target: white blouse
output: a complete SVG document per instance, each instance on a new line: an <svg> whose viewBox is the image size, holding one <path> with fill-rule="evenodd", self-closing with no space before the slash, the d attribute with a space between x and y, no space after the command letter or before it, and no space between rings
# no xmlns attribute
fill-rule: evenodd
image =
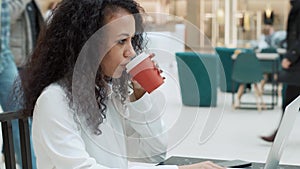
<svg viewBox="0 0 300 169"><path fill-rule="evenodd" d="M34 151L37 158L37 167L40 169L99 169L116 168L123 169L128 168L128 160L132 157L143 157L141 161L152 162L162 161L165 156L167 148L167 138L163 126L163 122L158 113L162 111L165 100L161 92L157 91L150 94L145 93L143 97L136 101L128 104L129 115L124 116L118 112L111 98L108 100L107 107L106 118L100 126L101 135L89 134L88 130L83 128L75 119L73 110L70 109L65 92L58 84L52 84L45 89L39 97L34 108L32 131ZM149 168L166 169L177 169L177 166L154 166ZM142 169L150 167L135 166L131 169Z"/></svg>

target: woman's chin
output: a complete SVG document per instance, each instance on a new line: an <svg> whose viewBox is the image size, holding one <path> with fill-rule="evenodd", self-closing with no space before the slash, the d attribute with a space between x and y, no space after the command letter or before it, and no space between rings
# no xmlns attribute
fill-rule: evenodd
<svg viewBox="0 0 300 169"><path fill-rule="evenodd" d="M122 75L121 71L120 73L118 72L114 72L114 73L111 77L116 79L121 77Z"/></svg>

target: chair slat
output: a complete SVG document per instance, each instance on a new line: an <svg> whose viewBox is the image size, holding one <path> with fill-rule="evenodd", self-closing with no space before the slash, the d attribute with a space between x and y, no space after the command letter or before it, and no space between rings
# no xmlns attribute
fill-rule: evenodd
<svg viewBox="0 0 300 169"><path fill-rule="evenodd" d="M28 118L23 118L25 119L19 119L19 123L20 137L21 146L22 164L23 168L30 169L32 169L32 160L31 156L30 139L30 134L29 127Z"/></svg>
<svg viewBox="0 0 300 169"><path fill-rule="evenodd" d="M15 155L14 151L13 138L12 129L12 125L11 121L5 121L7 122L2 122L2 128L4 149L5 163L6 169L16 169Z"/></svg>
<svg viewBox="0 0 300 169"><path fill-rule="evenodd" d="M15 112L6 112L0 113L0 121L2 125L3 141L4 149L4 153L5 163L6 169L16 169L16 164L14 146L13 138L12 121L17 119L19 124L21 152L22 160L22 168L25 169L32 169L32 159L31 152L30 135L29 116L27 116L21 111L17 111Z"/></svg>

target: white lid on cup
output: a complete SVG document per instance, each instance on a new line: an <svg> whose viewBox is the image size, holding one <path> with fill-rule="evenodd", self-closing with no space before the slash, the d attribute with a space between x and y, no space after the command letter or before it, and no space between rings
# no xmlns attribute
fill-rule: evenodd
<svg viewBox="0 0 300 169"><path fill-rule="evenodd" d="M134 59L130 61L126 66L127 72L131 71L132 69L144 60L149 57L149 54L148 54L144 52L143 52L137 56L133 58Z"/></svg>

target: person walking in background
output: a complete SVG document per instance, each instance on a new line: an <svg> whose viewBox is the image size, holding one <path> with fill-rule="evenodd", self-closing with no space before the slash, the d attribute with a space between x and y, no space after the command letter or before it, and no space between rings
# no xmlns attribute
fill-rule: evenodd
<svg viewBox="0 0 300 169"><path fill-rule="evenodd" d="M10 43L15 62L20 71L28 59L29 54L31 53L36 44L37 39L40 31L45 23L44 19L39 6L35 0L9 0L9 4L11 15L11 41Z"/></svg>
<svg viewBox="0 0 300 169"><path fill-rule="evenodd" d="M11 93L12 94L14 82L18 75L18 71L14 61L12 53L10 49L10 21L9 0L2 0L1 7L1 41L0 64L0 104L5 112L10 111L15 111L19 108L14 106L16 105L9 102L12 97ZM16 151L17 159L18 160L20 165L20 147L17 120L15 120L11 123L13 123L14 141L14 147Z"/></svg>
<svg viewBox="0 0 300 169"><path fill-rule="evenodd" d="M22 70L25 63L27 62L29 54L31 53L36 44L36 41L38 37L39 33L42 28L44 24L44 19L40 11L40 9L35 0L11 0L7 1L9 9L11 18L10 40L10 48L13 55L13 60L17 66L20 77L22 74ZM16 161L21 167L21 155L19 131L18 123L19 122L15 121L12 123L13 127L13 136L16 155ZM33 169L36 169L36 162L34 154L33 147L32 148L32 165ZM21 103L15 103L15 110L22 109ZM15 100L17 102L21 100ZM16 85L21 85L20 83ZM31 125L31 123L28 124Z"/></svg>
<svg viewBox="0 0 300 169"><path fill-rule="evenodd" d="M286 89L283 96L282 111L284 111L287 105L293 101L296 97L300 95L300 39L300 0L290 0L291 5L292 7L290 11L288 19L287 32L287 40L286 38L287 46L287 51L283 59L281 64L284 71L279 74L279 78L278 80L282 82L286 85ZM261 136L262 139L269 142L273 142L275 138L277 131L277 129L274 133L269 136Z"/></svg>

